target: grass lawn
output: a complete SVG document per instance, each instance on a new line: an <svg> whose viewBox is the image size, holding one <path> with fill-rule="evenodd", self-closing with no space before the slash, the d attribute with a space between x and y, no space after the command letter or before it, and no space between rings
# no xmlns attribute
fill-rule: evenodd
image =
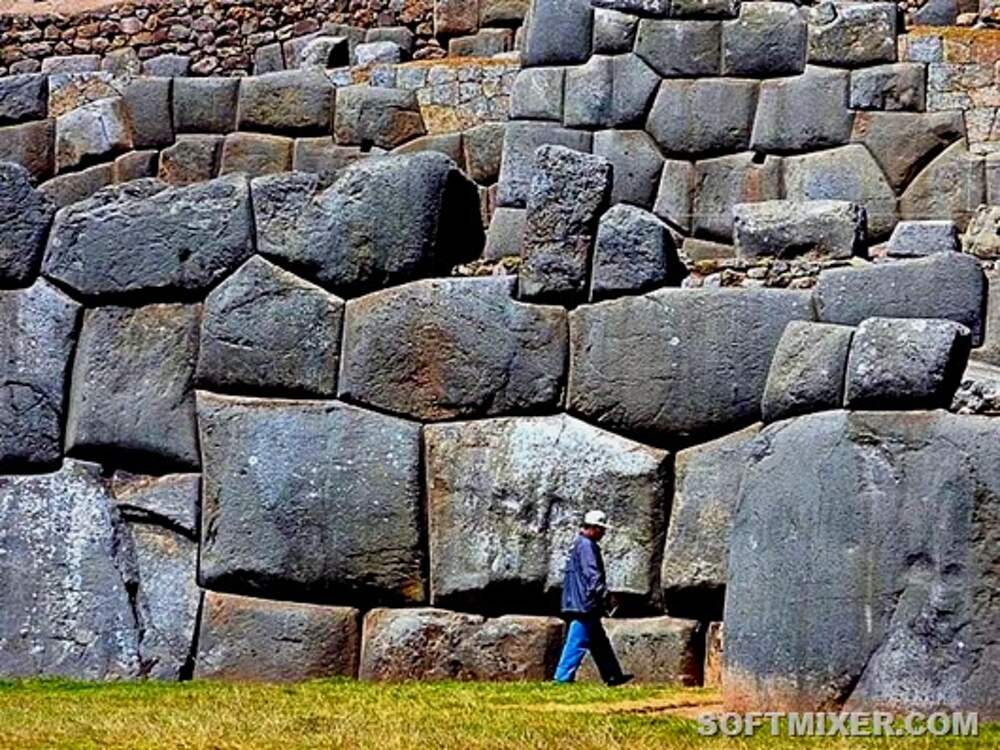
<svg viewBox="0 0 1000 750"><path fill-rule="evenodd" d="M663 749L668 748L879 748L1000 747L1000 725L980 726L980 738L776 739L761 734L750 739L704 738L696 733L697 706L717 702L717 694L704 690L641 686L612 689L592 685L556 686L545 684L479 684L457 683L381 685L342 680L329 680L286 686L192 683L88 684L59 681L0 682L0 748L115 748L169 750L188 748L337 748L391 750L406 748L471 750L481 748Z"/></svg>

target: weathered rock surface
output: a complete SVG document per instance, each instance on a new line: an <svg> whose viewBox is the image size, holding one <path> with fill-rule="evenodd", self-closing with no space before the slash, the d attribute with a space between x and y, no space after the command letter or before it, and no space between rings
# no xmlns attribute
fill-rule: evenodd
<svg viewBox="0 0 1000 750"><path fill-rule="evenodd" d="M1000 501L1000 471L994 457L997 428L992 419L923 412L903 414L830 412L776 425L765 430L745 472L733 536L726 604L725 700L730 710L870 710L874 708L902 710L962 709L996 717L1000 711L995 683L1000 612L996 602L996 522ZM768 606L761 606L762 592L767 592Z"/></svg>
<svg viewBox="0 0 1000 750"><path fill-rule="evenodd" d="M845 144L851 136L853 115L847 108L849 75L847 71L809 66L802 75L765 81L761 83L750 147L756 150L778 153L806 151ZM767 3L774 5L787 5L787 3Z"/></svg>
<svg viewBox="0 0 1000 750"><path fill-rule="evenodd" d="M43 273L86 296L116 296L155 291L203 290L253 254L253 227L249 184L244 176L234 175L202 184L172 189L155 180L144 180L103 190L86 201L61 210L55 218L42 268Z"/></svg>
<svg viewBox="0 0 1000 750"><path fill-rule="evenodd" d="M221 151L225 139L220 135L178 135L174 145L162 150L160 154L157 177L170 185L185 185L208 181L216 175L219 167Z"/></svg>
<svg viewBox="0 0 1000 750"><path fill-rule="evenodd" d="M808 413L840 408L843 403L845 375L854 327L809 322L793 321L785 330L772 361L762 402L762 419L768 423Z"/></svg>
<svg viewBox="0 0 1000 750"><path fill-rule="evenodd" d="M514 418L430 426L425 429L430 537L432 603L439 606L458 606L483 611L557 612L565 560L586 510L597 504L605 508L616 530L603 543L610 590L632 596L641 606L659 601L658 570L663 539L663 510L668 488L668 454L606 432L565 415L547 417Z"/></svg>
<svg viewBox="0 0 1000 750"><path fill-rule="evenodd" d="M760 431L760 425L754 425L739 432L678 452L675 458L675 478L661 572L665 608L672 614L704 620L721 617L732 526L743 470L751 445Z"/></svg>
<svg viewBox="0 0 1000 750"><path fill-rule="evenodd" d="M896 63L854 70L851 74L850 105L853 109L865 109L891 111L909 110L914 111L923 111L926 103L925 65L917 63Z"/></svg>
<svg viewBox="0 0 1000 750"><path fill-rule="evenodd" d="M585 153L591 152L592 134L585 131L568 129L554 123L538 122L511 122L506 124L498 191L499 206L512 207L522 207L526 205L531 182L534 175L533 160L536 149L544 145L559 145Z"/></svg>
<svg viewBox="0 0 1000 750"><path fill-rule="evenodd" d="M252 133L232 133L224 139L218 174L223 175L238 173L243 173L251 177L290 171L292 163L293 140L287 137Z"/></svg>
<svg viewBox="0 0 1000 750"><path fill-rule="evenodd" d="M693 156L704 155L714 152L739 151L749 146L757 95L757 83L747 80L720 78L691 80L666 79L661 84L647 122L647 130L666 153Z"/></svg>
<svg viewBox="0 0 1000 750"><path fill-rule="evenodd" d="M478 257L483 241L478 192L451 160L435 151L360 161L345 169L334 185L319 194L316 175L278 175L254 180L252 188L257 231L257 249L263 256L286 261L295 271L346 297L427 275L441 274L456 264Z"/></svg>
<svg viewBox="0 0 1000 750"><path fill-rule="evenodd" d="M494 619L436 609L375 609L364 615L364 634L361 654L360 677L366 680L483 680L498 681L551 679L559 657L564 623L552 617L506 616Z"/></svg>
<svg viewBox="0 0 1000 750"><path fill-rule="evenodd" d="M23 166L10 162L0 162L0 280L5 284L21 285L29 282L37 270L56 208L44 194L32 187L30 174Z"/></svg>
<svg viewBox="0 0 1000 750"><path fill-rule="evenodd" d="M535 0L531 4L525 26L522 53L522 64L526 67L545 65L576 64L585 62L591 54L593 22L593 11L589 0Z"/></svg>
<svg viewBox="0 0 1000 750"><path fill-rule="evenodd" d="M850 67L879 62L895 62L896 56L897 9L894 3L888 2L853 3L848 0L834 0L821 3L811 9L808 58L809 62Z"/></svg>
<svg viewBox="0 0 1000 750"><path fill-rule="evenodd" d="M80 310L78 304L41 279L28 289L0 291L0 432L0 468L8 473L29 467L57 466L62 453L65 386L78 328Z"/></svg>
<svg viewBox="0 0 1000 750"><path fill-rule="evenodd" d="M335 676L355 676L357 672L357 657L360 638L359 625L360 613L355 609L263 600L211 592L206 592L194 674L197 679L266 682L300 681Z"/></svg>
<svg viewBox="0 0 1000 750"><path fill-rule="evenodd" d="M237 129L237 104L240 81L235 78L176 78L173 83L173 122L177 133L198 133L227 134Z"/></svg>
<svg viewBox="0 0 1000 750"><path fill-rule="evenodd" d="M198 409L204 467L204 486L200 573L205 586L218 590L321 601L423 602L425 596L420 539L420 425L331 401L276 401L227 397L199 392Z"/></svg>
<svg viewBox="0 0 1000 750"><path fill-rule="evenodd" d="M594 250L590 294L592 300L603 299L623 294L643 292L668 283L679 283L684 273L673 238L667 226L654 215L640 208L625 204L617 204L604 214L600 221Z"/></svg>
<svg viewBox="0 0 1000 750"><path fill-rule="evenodd" d="M0 77L0 125L4 125L29 120L44 119L48 113L47 99L48 95L48 76L39 73Z"/></svg>
<svg viewBox="0 0 1000 750"><path fill-rule="evenodd" d="M120 513L127 521L160 526L193 538L196 536L200 511L200 474L176 474L157 477L131 474L123 471L116 471L112 478L111 488ZM192 572L192 581L196 576Z"/></svg>
<svg viewBox="0 0 1000 750"><path fill-rule="evenodd" d="M722 75L763 77L801 73L805 69L807 38L807 25L803 14L796 5L782 2L750 2L740 5L739 18L722 22Z"/></svg>
<svg viewBox="0 0 1000 750"><path fill-rule="evenodd" d="M955 321L971 329L974 347L982 340L986 278L975 258L956 253L932 255L926 258L860 267L828 270L820 274L816 289L816 306L819 321L855 325L870 317L913 318L937 318Z"/></svg>
<svg viewBox="0 0 1000 750"><path fill-rule="evenodd" d="M172 80L168 78L136 78L129 83L122 93L123 100L132 132L133 147L137 149L157 148L171 145L174 141L175 136L171 113L171 102Z"/></svg>
<svg viewBox="0 0 1000 750"><path fill-rule="evenodd" d="M691 227L696 233L715 239L728 242L733 239L733 207L738 204L772 200L780 197L782 174L782 161L779 157L767 156L761 161L755 154L748 152L699 161L695 164L693 179L693 194ZM684 189L684 170L677 173L681 183L678 187L678 193Z"/></svg>
<svg viewBox="0 0 1000 750"><path fill-rule="evenodd" d="M985 199L985 168L982 156L971 153L964 141L958 141L947 148L916 176L899 198L899 208L901 219L953 219L960 229L964 230L975 212Z"/></svg>
<svg viewBox="0 0 1000 750"><path fill-rule="evenodd" d="M665 20L644 18L639 23L635 44L636 54L644 60L661 76L666 77L719 75L720 70L721 48L721 25L716 22Z"/></svg>
<svg viewBox="0 0 1000 750"><path fill-rule="evenodd" d="M517 74L511 94L511 104L510 117L517 119L536 119L561 121L563 110L565 68L561 67L524 68Z"/></svg>
<svg viewBox="0 0 1000 750"><path fill-rule="evenodd" d="M734 208L734 240L739 256L749 258L772 256L780 258L807 257L822 259L845 259L866 253L867 216L863 207L846 201L821 200L800 202L778 200L737 204Z"/></svg>
<svg viewBox="0 0 1000 750"><path fill-rule="evenodd" d="M519 296L524 299L539 300L577 297L586 291L588 268L600 213L605 207L610 193L612 170L611 163L600 157L581 153L561 146L542 146L535 153L535 172L528 195L524 244L519 272Z"/></svg>
<svg viewBox="0 0 1000 750"><path fill-rule="evenodd" d="M244 78L240 83L237 117L240 129L245 129L298 134L330 134L332 125L336 92L332 84L322 72L313 69L284 71Z"/></svg>
<svg viewBox="0 0 1000 750"><path fill-rule="evenodd" d="M118 516L98 466L67 460L59 472L47 475L0 477L0 628L0 672L7 677L63 676L81 679L136 678L140 673L139 634L131 591L137 583L136 561L123 523Z"/></svg>
<svg viewBox="0 0 1000 750"><path fill-rule="evenodd" d="M966 253L982 259L993 260L1000 258L1000 207L983 205L978 208L970 221L965 234L963 246ZM953 232L958 228L951 223Z"/></svg>
<svg viewBox="0 0 1000 750"><path fill-rule="evenodd" d="M340 386L341 397L426 421L462 417L496 415L521 412L533 409L555 409L561 404L567 356L566 312L558 307L521 304L513 299L514 278L492 278L427 280L380 292L347 302Z"/></svg>
<svg viewBox="0 0 1000 750"><path fill-rule="evenodd" d="M374 145L380 148L392 149L427 132L419 109L415 91L359 85L339 88L333 131L337 143L341 145L354 145L369 148Z"/></svg>
<svg viewBox="0 0 1000 750"><path fill-rule="evenodd" d="M957 225L951 220L925 220L923 221L901 221L894 230L887 247L887 254L892 257L909 258L923 257L938 253L959 252L961 248Z"/></svg>
<svg viewBox="0 0 1000 750"><path fill-rule="evenodd" d="M641 126L647 111L649 102L659 83L659 77L639 56L629 54L612 56L594 55L585 65L567 68L565 76L565 90L563 124L568 127L624 127L632 125Z"/></svg>
<svg viewBox="0 0 1000 750"><path fill-rule="evenodd" d="M73 367L66 431L67 449L99 458L113 451L117 465L127 462L160 467L196 468L199 464L193 388L201 310L201 305L159 304L136 308L100 307L88 310L85 315Z"/></svg>
<svg viewBox="0 0 1000 750"><path fill-rule="evenodd" d="M626 203L649 209L654 206L664 161L655 143L646 132L639 130L604 130L593 134L593 154L609 161L612 166L612 185L609 204Z"/></svg>
<svg viewBox="0 0 1000 750"><path fill-rule="evenodd" d="M55 120L49 119L0 128L0 161L17 163L26 168L35 180L42 180L52 175L55 163L54 154Z"/></svg>
<svg viewBox="0 0 1000 750"><path fill-rule="evenodd" d="M486 260L496 260L506 257L520 257L523 249L525 224L526 220L526 209L508 208L500 207L495 210L488 231L483 256Z"/></svg>
<svg viewBox="0 0 1000 750"><path fill-rule="evenodd" d="M702 650L703 629L699 622L668 617L655 617L636 619L604 619L606 631L624 672L634 675L637 682L656 684L678 684L692 686L701 684L703 671ZM579 674L579 680L592 681L599 679L592 659L587 658Z"/></svg>
<svg viewBox="0 0 1000 750"><path fill-rule="evenodd" d="M123 101L119 96L91 102L58 117L56 123L55 155L57 171L62 171L76 166L89 159L100 157L130 149L133 144L131 127Z"/></svg>
<svg viewBox="0 0 1000 750"><path fill-rule="evenodd" d="M854 409L919 408L945 408L949 406L959 385L969 357L970 337L968 328L952 321L924 319L869 318L860 324L853 339L847 365L845 405Z"/></svg>
<svg viewBox="0 0 1000 750"><path fill-rule="evenodd" d="M256 256L210 293L205 303L201 333L197 375L200 386L225 391L300 394L331 397L335 395L344 305L342 300Z"/></svg>
<svg viewBox="0 0 1000 750"><path fill-rule="evenodd" d="M672 441L687 441L729 431L760 419L760 404L772 355L788 322L813 319L811 295L802 292L764 289L702 289L680 290L664 289L639 297L625 298L598 305L578 308L570 314L571 369L569 379L569 409L612 429Z"/></svg>

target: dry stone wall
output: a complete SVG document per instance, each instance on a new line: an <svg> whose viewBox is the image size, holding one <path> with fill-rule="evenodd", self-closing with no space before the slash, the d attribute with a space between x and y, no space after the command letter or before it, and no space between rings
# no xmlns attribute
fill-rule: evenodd
<svg viewBox="0 0 1000 750"><path fill-rule="evenodd" d="M997 597L1000 480L988 455L1000 427L1000 304L993 279L999 214L990 158L970 140L962 107L930 111L930 62L903 59L897 7L884 3L676 3L638 15L626 0L533 0L519 65L505 58L331 66L337 43L313 45L322 62L240 79L94 72L0 77L0 315L4 316L0 473L0 674L119 678L299 679L336 674L373 679L540 679L551 675L563 630L557 610L563 556L584 510L603 506L618 529L605 542L610 585L623 604L608 629L626 667L648 681L721 684L732 707L950 707L1000 714L990 677L1000 666Z"/></svg>

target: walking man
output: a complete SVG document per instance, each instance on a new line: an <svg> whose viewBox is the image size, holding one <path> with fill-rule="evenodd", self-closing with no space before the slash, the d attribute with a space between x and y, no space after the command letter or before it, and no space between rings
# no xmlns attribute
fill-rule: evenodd
<svg viewBox="0 0 1000 750"><path fill-rule="evenodd" d="M607 593L604 565L599 543L609 528L605 513L594 510L586 513L582 527L573 544L565 570L561 606L564 618L568 620L568 629L560 661L555 674L555 681L559 683L572 683L588 649L596 664L602 679L609 686L623 685L634 677L623 673L603 626L601 619L605 612Z"/></svg>

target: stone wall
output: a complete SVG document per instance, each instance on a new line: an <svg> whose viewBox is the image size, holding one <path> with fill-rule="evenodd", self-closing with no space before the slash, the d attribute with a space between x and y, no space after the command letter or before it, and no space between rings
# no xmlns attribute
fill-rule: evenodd
<svg viewBox="0 0 1000 750"><path fill-rule="evenodd" d="M0 199L0 312L5 318L0 503L0 567L0 674L293 680L339 673L369 679L539 679L550 676L562 633L557 604L565 553L585 509L604 507L616 528L604 542L610 586L623 603L608 628L627 668L649 681L717 682L732 706L964 708L1000 716L990 678L998 670L1000 478L990 452L1000 429L1000 304L993 278L1000 216L992 161L971 146L962 108L930 112L929 63L903 60L895 5L852 2L808 9L775 2L718 3L534 0L519 70L502 58L329 68L320 65L244 78L42 75L0 79L3 160ZM85 175L110 169L121 183L93 192ZM134 162L161 179L125 179Z"/></svg>

